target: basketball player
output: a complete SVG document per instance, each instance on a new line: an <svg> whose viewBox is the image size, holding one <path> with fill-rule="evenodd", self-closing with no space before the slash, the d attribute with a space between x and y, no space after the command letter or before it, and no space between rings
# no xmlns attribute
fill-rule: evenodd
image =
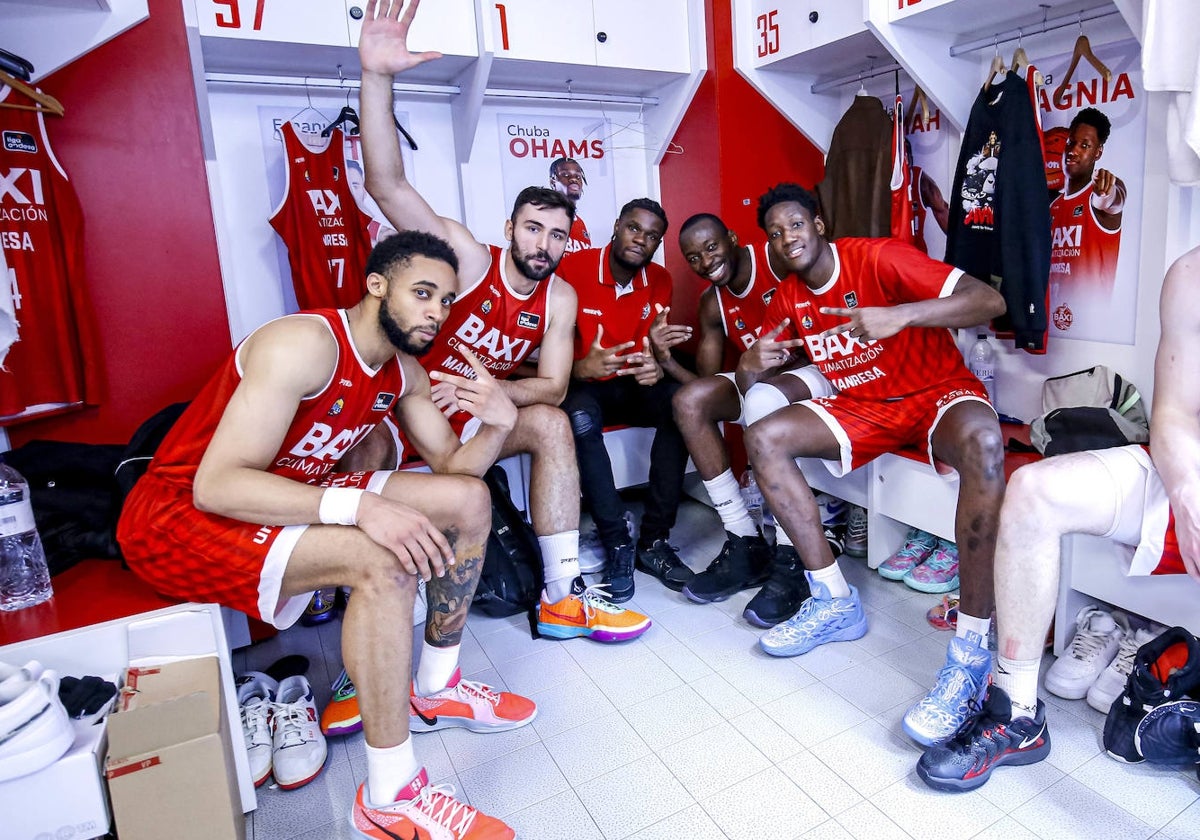
<svg viewBox="0 0 1200 840"><path fill-rule="evenodd" d="M949 743L928 750L918 762L918 773L931 787L951 791L970 790L985 784L994 768L1005 763L1028 764L1043 760L1051 750L1044 703L1037 696L1042 647L1055 612L1063 536L1074 533L1094 534L1136 547L1129 574L1187 574L1200 583L1200 384L1194 362L1200 352L1200 247L1179 258L1168 271L1160 295L1161 334L1156 357L1150 452L1138 445L1060 455L1024 466L1013 474L1001 514L995 561L999 648L994 683L975 722ZM1146 714L1140 705L1129 710L1136 721ZM1111 749L1109 731L1106 726L1105 745ZM1197 673L1196 663L1188 662L1191 673Z"/></svg>
<svg viewBox="0 0 1200 840"><path fill-rule="evenodd" d="M697 373L676 393L673 403L675 418L705 487L725 527L726 540L718 556L683 588L683 594L696 603L718 602L745 588L767 583L743 611L748 622L768 628L793 615L809 593L803 567L783 531L773 553L749 513L732 470L719 422L743 423L791 403L834 393L822 375L801 356L793 368L753 387L744 404L731 372L721 373L727 350L739 355L756 342L766 310L784 271L775 269L767 243L740 246L736 235L714 214L696 214L683 223L679 235L680 250L692 270L711 285L701 293L699 308L700 337L696 360Z"/></svg>
<svg viewBox="0 0 1200 840"><path fill-rule="evenodd" d="M551 162L549 171L551 188L567 196L574 205L582 198L584 186L587 182L581 166L574 158L560 157ZM568 253L591 247L591 240L585 222L576 212L566 249Z"/></svg>
<svg viewBox="0 0 1200 840"><path fill-rule="evenodd" d="M510 729L531 722L536 710L532 701L461 679L457 664L458 650L491 521L488 489L473 476L493 461L516 420L516 408L473 354L474 379L434 372L434 380L458 388L458 400L480 420L481 431L461 445L432 401L429 379L414 357L427 351L454 300L456 257L445 241L410 230L387 239L370 255L364 300L349 310L318 310L273 320L247 337L177 422L125 503L117 534L130 567L160 593L187 600L214 601L246 612L282 629L294 623L317 587L353 586L342 629L343 658L356 683L366 736L368 776L353 805L352 822L362 836L383 838L446 831L450 809L473 827L453 837L512 838L510 829L431 788L413 753L406 704L414 719L486 730ZM335 461L391 409L423 456L445 476L397 472L333 473ZM411 632L396 616L411 615L418 576L443 609L429 611L422 655L410 700Z"/></svg>
<svg viewBox="0 0 1200 840"><path fill-rule="evenodd" d="M992 605L992 562L999 511L1004 494L1003 449L998 420L982 385L968 370L948 328L984 323L1004 312L1004 299L986 284L895 240L844 238L830 244L813 195L795 184L778 184L759 201L759 220L774 251L792 274L781 284L768 309L761 338L740 359L736 380L743 391L802 346L839 393L782 408L748 427L746 446L765 498L807 567L812 593L792 618L768 631L760 641L767 653L780 656L800 655L824 643L860 638L868 624L857 591L847 583L826 542L813 495L794 458L821 457L836 476L884 454L909 445L957 469L960 481L956 523L962 583L957 633L934 688L904 715L904 730L926 745L951 736L987 686L991 658L986 646Z"/></svg>
<svg viewBox="0 0 1200 840"><path fill-rule="evenodd" d="M448 239L459 257L459 296L444 330L425 361L426 369L470 376L468 348L480 358L518 409L517 421L500 450L499 458L527 451L531 456L531 519L543 555L545 591L539 607L538 628L545 635L558 638L587 637L608 643L637 637L651 625L647 617L612 606L600 588L585 586L578 564L579 480L567 417L557 407L565 395L570 375L576 298L572 288L553 274L564 252L574 216L574 205L566 196L544 187L527 187L518 196L504 231L510 247L483 246L460 222L437 215L407 179L392 118L392 85L394 76L437 55L409 53L405 39L419 3L411 1L401 17L401 2L369 3L360 41L363 76L360 109L367 187L388 219L399 229L425 230ZM479 425L457 400L457 390L439 385L433 388L433 398L465 441ZM515 369L535 349L539 350L535 377L508 379Z"/></svg>

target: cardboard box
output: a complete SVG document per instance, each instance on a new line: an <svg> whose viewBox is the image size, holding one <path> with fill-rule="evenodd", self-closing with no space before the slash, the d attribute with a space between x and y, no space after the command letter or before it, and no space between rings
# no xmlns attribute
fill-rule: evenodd
<svg viewBox="0 0 1200 840"><path fill-rule="evenodd" d="M103 776L103 764L106 730L103 723L92 725L73 720L75 739L68 751L55 763L37 772L0 783L0 812L3 816L1 833L6 840L41 840L45 838L68 837L78 840L100 837L108 833L110 817Z"/></svg>
<svg viewBox="0 0 1200 840"><path fill-rule="evenodd" d="M108 719L109 747L106 772L117 830L122 840L156 840L168 836L175 840L245 840L245 825L237 784L230 731L224 711L218 658L200 657L152 667L136 667L128 669L117 712Z"/></svg>

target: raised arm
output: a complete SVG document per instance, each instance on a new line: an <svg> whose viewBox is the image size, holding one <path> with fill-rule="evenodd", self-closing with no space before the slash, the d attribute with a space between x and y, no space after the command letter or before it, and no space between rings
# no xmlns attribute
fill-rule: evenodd
<svg viewBox="0 0 1200 840"><path fill-rule="evenodd" d="M475 282L488 267L489 253L461 223L437 214L407 179L393 116L394 101L392 86L395 75L441 55L436 52L410 53L407 46L408 31L420 1L410 0L402 14L403 0L368 0L359 45L362 74L360 97L360 115L366 187L392 226L399 230L422 230L448 240L458 256L460 282Z"/></svg>
<svg viewBox="0 0 1200 840"><path fill-rule="evenodd" d="M1192 577L1200 579L1200 371L1195 363L1200 356L1200 248L1196 248L1178 259L1167 272L1160 298L1161 334L1155 362L1155 386L1151 420L1151 455L1166 488L1176 520L1176 532L1185 566Z"/></svg>

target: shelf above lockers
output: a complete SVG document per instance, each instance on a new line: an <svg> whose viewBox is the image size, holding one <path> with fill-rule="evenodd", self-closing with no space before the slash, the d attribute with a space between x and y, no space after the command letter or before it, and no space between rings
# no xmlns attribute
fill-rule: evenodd
<svg viewBox="0 0 1200 840"><path fill-rule="evenodd" d="M0 47L23 57L34 65L33 81L38 80L84 55L149 17L147 0L0 0Z"/></svg>

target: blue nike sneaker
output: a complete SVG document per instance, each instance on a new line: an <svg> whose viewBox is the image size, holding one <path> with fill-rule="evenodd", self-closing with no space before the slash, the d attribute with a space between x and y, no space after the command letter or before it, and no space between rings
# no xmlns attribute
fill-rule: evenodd
<svg viewBox="0 0 1200 840"><path fill-rule="evenodd" d="M945 664L938 674L935 685L928 693L909 709L903 720L902 728L913 740L925 746L930 746L948 739L961 729L966 721L978 712L988 685L992 664L991 655L978 633L970 632L965 637L954 637L949 645Z"/></svg>
<svg viewBox="0 0 1200 840"><path fill-rule="evenodd" d="M1138 724L1135 733L1135 747L1146 761L1163 764L1180 765L1200 763L1200 702L1186 699L1162 704L1150 710Z"/></svg>
<svg viewBox="0 0 1200 840"><path fill-rule="evenodd" d="M760 638L760 646L769 654L780 657L801 655L820 645L832 642L856 640L867 633L867 621L857 589L851 585L849 597L833 598L825 585L814 580L809 576L812 595L802 603L795 615L774 627Z"/></svg>

